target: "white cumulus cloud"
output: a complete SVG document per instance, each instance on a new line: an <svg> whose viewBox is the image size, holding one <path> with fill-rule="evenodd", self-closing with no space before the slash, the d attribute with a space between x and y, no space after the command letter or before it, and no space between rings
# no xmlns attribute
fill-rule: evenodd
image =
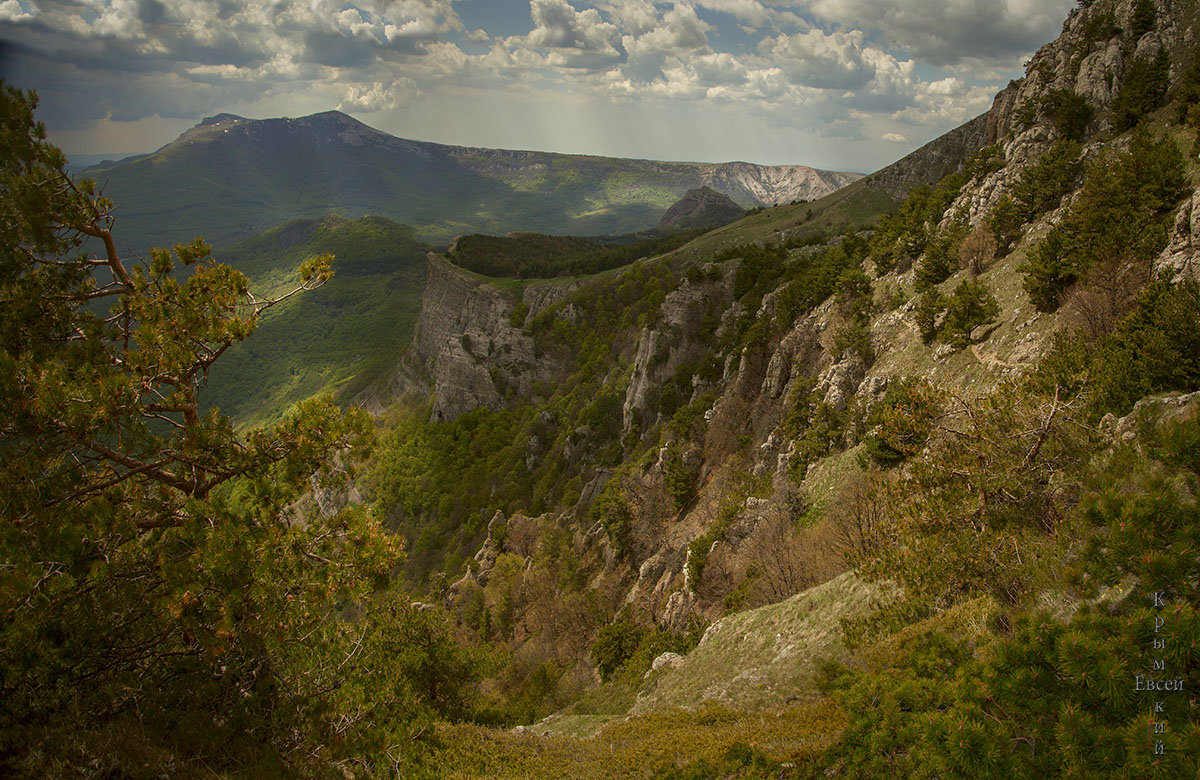
<svg viewBox="0 0 1200 780"><path fill-rule="evenodd" d="M30 1L23 4L17 0L3 0L0 4L0 21L15 22L20 22L32 20L38 15L38 7Z"/></svg>
<svg viewBox="0 0 1200 780"><path fill-rule="evenodd" d="M864 43L863 31L825 33L818 29L812 29L806 32L790 35L783 34L762 40L759 45L760 52L786 73L796 84L826 89L851 90L863 87L875 77L875 69Z"/></svg>
<svg viewBox="0 0 1200 780"><path fill-rule="evenodd" d="M386 84L378 81L368 85L351 84L346 87L337 110L371 112L395 109L409 102L420 93L412 79L401 78Z"/></svg>
<svg viewBox="0 0 1200 780"><path fill-rule="evenodd" d="M706 9L726 13L741 21L746 22L749 26L742 29L749 32L768 25L802 29L810 26L792 11L783 11L765 4L759 0L696 0L697 5Z"/></svg>

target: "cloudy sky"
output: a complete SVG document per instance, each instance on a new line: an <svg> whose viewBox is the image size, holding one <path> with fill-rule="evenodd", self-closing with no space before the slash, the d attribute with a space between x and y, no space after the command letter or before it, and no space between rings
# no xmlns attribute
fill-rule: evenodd
<svg viewBox="0 0 1200 780"><path fill-rule="evenodd" d="M135 153L156 149L205 116L224 111L251 117L296 116L337 108L377 128L403 137L459 144L662 159L804 164L857 171L874 170L986 109L997 90L1022 73L1022 63L1036 48L1057 36L1072 0L390 0L0 0L0 74L16 86L37 89L51 138L70 153Z"/></svg>

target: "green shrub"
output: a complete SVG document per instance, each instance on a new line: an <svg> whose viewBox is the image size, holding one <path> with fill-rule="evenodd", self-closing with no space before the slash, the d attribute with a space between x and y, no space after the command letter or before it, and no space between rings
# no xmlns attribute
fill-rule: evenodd
<svg viewBox="0 0 1200 780"><path fill-rule="evenodd" d="M1142 294L1134 311L1119 322L1116 328L1101 341L1094 353L1092 372L1095 388L1092 403L1095 418L1109 412L1119 415L1127 414L1136 401L1149 394L1171 390L1186 391L1200 389L1200 285L1191 281L1173 286L1161 281L1150 284Z"/></svg>
<svg viewBox="0 0 1200 780"><path fill-rule="evenodd" d="M681 445L673 441L667 448L664 458L664 485L671 496L677 509L681 511L687 507L695 496L697 488L698 470L695 466L689 464L681 452Z"/></svg>
<svg viewBox="0 0 1200 780"><path fill-rule="evenodd" d="M1002 144L996 143L978 149L968 160L964 165L963 174L967 180L981 181L991 174L1004 168L1006 164L1006 160Z"/></svg>
<svg viewBox="0 0 1200 780"><path fill-rule="evenodd" d="M590 517L604 528L615 547L620 551L625 548L630 524L634 521L634 516L625 497L620 478L613 475L592 504L589 510Z"/></svg>
<svg viewBox="0 0 1200 780"><path fill-rule="evenodd" d="M950 236L943 236L930 243L916 268L915 277L915 287L921 291L926 290L944 281L954 273L958 265L956 254L956 245Z"/></svg>
<svg viewBox="0 0 1200 780"><path fill-rule="evenodd" d="M931 287L922 292L918 297L914 311L917 327L924 344L929 345L936 339L938 332L938 319L946 309L946 298L935 288Z"/></svg>
<svg viewBox="0 0 1200 780"><path fill-rule="evenodd" d="M934 632L911 644L913 653L893 667L869 673L836 666L826 670L826 688L851 716L840 742L823 758L824 765L838 765L846 777L1189 777L1197 772L1197 727L1183 696L1163 696L1168 705L1159 719L1172 725L1161 737L1165 754L1156 757L1150 737L1155 720L1146 697L1130 694L1132 673L1125 659L1142 657L1146 646L1145 627L1154 624L1150 610L1125 610L1117 616L1084 610L1066 626L1043 613L1017 619L1010 636L981 640L956 639ZM1194 606L1177 611L1170 622L1179 642L1200 640ZM1188 675L1195 667L1191 659L1181 669ZM982 643L984 652L971 652Z"/></svg>
<svg viewBox="0 0 1200 780"><path fill-rule="evenodd" d="M592 647L591 654L602 680L608 681L620 676L629 678L639 682L655 658L666 652L686 653L698 643L699 633L677 633L652 625L640 625L632 621L627 611L623 611L615 621L601 628Z"/></svg>
<svg viewBox="0 0 1200 780"><path fill-rule="evenodd" d="M796 320L834 294L838 295L840 304L849 309L860 305L864 291L869 291L869 282L861 272L860 265L868 250L866 243L849 233L840 241L814 254L810 253L790 261L783 270L780 281L782 288L776 300L776 323L780 330L790 329Z"/></svg>
<svg viewBox="0 0 1200 780"><path fill-rule="evenodd" d="M801 434L796 440L788 470L789 476L796 482L802 481L806 474L808 465L840 448L848 422L848 415L822 400L817 400Z"/></svg>
<svg viewBox="0 0 1200 780"><path fill-rule="evenodd" d="M1020 236L1026 220L1022 209L1010 195L1005 194L997 203L987 218L987 225L994 235L997 243L997 256L1002 257L1009 253Z"/></svg>
<svg viewBox="0 0 1200 780"><path fill-rule="evenodd" d="M801 437L808 426L808 421L816 405L820 400L820 396L816 392L816 380L811 377L800 377L795 382L785 407L783 423L783 431L791 440Z"/></svg>
<svg viewBox="0 0 1200 780"><path fill-rule="evenodd" d="M910 378L896 378L890 382L882 399L871 408L866 421L870 431L866 437L866 452L871 459L882 466L893 466L916 454L924 447L941 406L941 399L933 387L923 380Z"/></svg>
<svg viewBox="0 0 1200 780"><path fill-rule="evenodd" d="M1094 116L1094 110L1083 95L1065 89L1055 89L1048 92L1042 99L1042 108L1052 121L1060 137L1075 141L1083 141L1086 131Z"/></svg>
<svg viewBox="0 0 1200 780"><path fill-rule="evenodd" d="M1130 23L1132 39L1136 41L1156 27L1157 10L1153 0L1137 0L1133 10Z"/></svg>
<svg viewBox="0 0 1200 780"><path fill-rule="evenodd" d="M869 243L869 254L880 275L905 266L924 252L945 212L957 197L967 179L967 175L956 173L943 178L934 190L924 186L918 186L911 191L895 214L882 216Z"/></svg>
<svg viewBox="0 0 1200 780"><path fill-rule="evenodd" d="M510 315L510 324L515 328L519 328L523 327L526 319L530 310L528 304L523 300L517 302Z"/></svg>
<svg viewBox="0 0 1200 780"><path fill-rule="evenodd" d="M1189 67L1179 78L1174 89L1174 98L1176 102L1178 122L1182 124L1189 123L1192 107L1200 103L1200 51L1193 51L1192 61Z"/></svg>
<svg viewBox="0 0 1200 780"><path fill-rule="evenodd" d="M730 746L720 761L712 761L702 758L694 759L682 766L677 766L673 763L666 763L655 768L650 776L650 780L712 780L716 778L738 778L738 780L772 780L781 776L782 764L744 742L739 741Z"/></svg>
<svg viewBox="0 0 1200 780"><path fill-rule="evenodd" d="M960 348L970 343L972 331L979 326L993 321L999 313L998 303L985 284L978 280L963 280L946 300L946 315L938 334L939 339L952 346Z"/></svg>
<svg viewBox="0 0 1200 780"><path fill-rule="evenodd" d="M1081 40L1082 53L1086 53L1094 43L1110 41L1113 37L1121 34L1122 30L1116 21L1115 14L1110 10L1091 14L1083 24Z"/></svg>
<svg viewBox="0 0 1200 780"><path fill-rule="evenodd" d="M1189 694L1138 693L1134 677L1180 679L1189 692L1200 673L1200 561L1194 553L1200 543L1200 512L1195 501L1195 458L1179 458L1191 442L1200 441L1200 424L1193 421L1161 431L1184 449L1165 448L1152 459L1131 449L1105 462L1095 488L1084 497L1069 535L1074 562L1063 578L1085 598L1095 597L1102 587L1133 582L1132 589L1116 589L1102 604L1084 605L1067 622L1040 611L997 615L991 631L949 621L952 610L910 626L889 643L890 655L872 654L866 671L830 663L821 670L821 685L847 711L850 723L818 766L836 765L846 777L1192 777L1198 770L1200 719ZM964 567L986 559L990 551L973 538ZM941 555L954 548L953 533L935 539ZM1165 660L1165 671L1154 673L1153 660ZM1010 527L1012 545L1026 542Z"/></svg>
<svg viewBox="0 0 1200 780"><path fill-rule="evenodd" d="M864 364L869 367L875 358L868 318L861 316L857 316L847 320L838 326L834 332L831 346L834 354L842 357L847 353L857 354Z"/></svg>
<svg viewBox="0 0 1200 780"><path fill-rule="evenodd" d="M1014 199L1021 206L1023 221L1028 222L1057 207L1064 196L1074 190L1076 181L1083 168L1080 158L1081 148L1078 142L1066 139L1058 139L1036 163L1026 169L1014 186Z"/></svg>
<svg viewBox="0 0 1200 780"><path fill-rule="evenodd" d="M795 442L788 471L793 480L798 482L803 480L808 465L836 449L842 441L849 420L847 414L836 410L824 401L812 378L801 378L795 383L785 408L783 427L784 433Z"/></svg>
<svg viewBox="0 0 1200 780"><path fill-rule="evenodd" d="M1069 241L1066 231L1059 225L1051 229L1047 234L1030 252L1019 268L1024 275L1024 287L1038 311L1049 312L1057 310L1063 292L1078 280L1078 269L1066 260Z"/></svg>
<svg viewBox="0 0 1200 780"><path fill-rule="evenodd" d="M591 650L591 654L602 680L607 681L633 656L644 636L646 629L633 623L625 614L616 621L601 628Z"/></svg>

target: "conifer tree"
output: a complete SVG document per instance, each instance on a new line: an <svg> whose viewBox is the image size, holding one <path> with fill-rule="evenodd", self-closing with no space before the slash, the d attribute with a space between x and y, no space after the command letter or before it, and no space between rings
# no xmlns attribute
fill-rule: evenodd
<svg viewBox="0 0 1200 780"><path fill-rule="evenodd" d="M376 750L381 740L408 741L408 728L442 706L428 691L446 667L429 665L430 654L453 658L445 642L426 641L437 622L412 610L407 601L373 596L399 560L400 546L360 507L325 513L304 511L295 503L311 486L335 487L371 443L371 423L359 412L344 413L325 397L305 401L272 428L240 432L218 411L205 412L199 400L207 370L234 344L251 335L262 313L284 297L316 288L331 277L330 256L305 262L293 290L276 300L256 297L242 274L216 262L202 240L152 252L145 262L120 250L114 208L87 180L75 182L64 172L65 160L32 117L37 97L0 83L0 517L0 757L0 770L31 777L57 771L40 761L92 761L113 767L110 773L135 776L139 755L205 756L210 767L237 768L265 761L300 771Z"/></svg>

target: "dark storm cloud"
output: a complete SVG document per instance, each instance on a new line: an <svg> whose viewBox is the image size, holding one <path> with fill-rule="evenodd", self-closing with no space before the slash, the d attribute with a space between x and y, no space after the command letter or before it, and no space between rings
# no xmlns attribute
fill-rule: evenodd
<svg viewBox="0 0 1200 780"><path fill-rule="evenodd" d="M304 34L306 61L338 68L361 68L370 65L376 59L376 54L372 47L359 40L352 39L340 34L313 30Z"/></svg>
<svg viewBox="0 0 1200 780"><path fill-rule="evenodd" d="M964 63L981 62L1006 65L1055 37L1068 11L1075 3L1071 0L907 0L903 2L881 2L877 0L805 0L794 4L806 6L821 20L840 25L876 30L887 43L904 51L922 62L937 66L957 66Z"/></svg>
<svg viewBox="0 0 1200 780"><path fill-rule="evenodd" d="M148 73L127 73L123 79L113 79L112 74L48 60L35 52L27 52L25 56L14 58L12 81L19 86L36 89L40 97L38 116L50 126L64 130L82 129L96 119L109 118L116 121L132 121L154 115L170 118L190 119L218 112L236 101L254 100L263 93L262 85L251 82L224 84L205 83L175 74Z"/></svg>
<svg viewBox="0 0 1200 780"><path fill-rule="evenodd" d="M157 0L144 0L140 3L139 12L139 20L145 24L153 24L160 21L165 15L165 5Z"/></svg>

